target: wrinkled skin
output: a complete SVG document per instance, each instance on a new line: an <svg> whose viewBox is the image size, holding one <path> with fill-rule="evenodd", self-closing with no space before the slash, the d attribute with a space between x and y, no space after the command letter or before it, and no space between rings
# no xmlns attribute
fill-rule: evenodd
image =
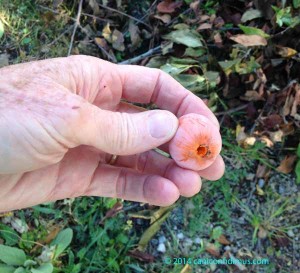
<svg viewBox="0 0 300 273"><path fill-rule="evenodd" d="M50 201L80 196L98 196L115 197L165 206L174 203L180 195L191 196L199 192L201 185L200 176L213 180L220 178L224 171L224 163L219 156L209 168L198 172L181 168L171 159L162 156L151 149L158 147L168 152L168 141L175 135L178 125L178 117L188 113L197 113L205 116L218 127L216 118L200 99L185 89L169 76L159 70L135 66L118 66L93 57L81 56L65 57L11 66L0 69L0 212L23 208ZM164 115L165 119L160 119L168 133L162 135L159 126L153 127L157 137L153 137L149 120L154 113ZM163 109L167 110L144 111L123 101L145 103L153 102ZM112 154L120 155L113 166L108 164Z"/></svg>

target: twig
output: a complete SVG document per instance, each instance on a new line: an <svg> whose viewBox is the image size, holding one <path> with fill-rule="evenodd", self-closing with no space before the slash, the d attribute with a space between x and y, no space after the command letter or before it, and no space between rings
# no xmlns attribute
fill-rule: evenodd
<svg viewBox="0 0 300 273"><path fill-rule="evenodd" d="M145 26L149 29L152 30L152 27L141 20L137 18L127 14L123 12L113 8L100 4L97 4L101 7L106 9L120 14L129 18L130 18L135 21L139 23L144 25Z"/></svg>
<svg viewBox="0 0 300 273"><path fill-rule="evenodd" d="M73 46L75 36L77 29L80 24L80 20L82 9L83 0L80 0L79 4L78 11L73 31L70 44L67 56L70 56Z"/></svg>
<svg viewBox="0 0 300 273"><path fill-rule="evenodd" d="M67 33L71 30L73 26L71 26L64 31L55 39L53 41L46 45L46 47L49 47L56 43L59 39L60 39Z"/></svg>
<svg viewBox="0 0 300 273"><path fill-rule="evenodd" d="M135 63L143 59L152 55L161 51L161 46L158 46L140 55L130 59L120 62L119 64L130 64Z"/></svg>
<svg viewBox="0 0 300 273"><path fill-rule="evenodd" d="M116 58L110 54L108 53L110 52L108 52L101 46L97 43L95 41L95 43L98 47L108 58L110 60L115 63L117 62Z"/></svg>
<svg viewBox="0 0 300 273"><path fill-rule="evenodd" d="M233 113L244 109L247 108L248 104L244 104L246 105L242 105L232 109L222 112L215 113L216 116L228 115Z"/></svg>
<svg viewBox="0 0 300 273"><path fill-rule="evenodd" d="M82 15L93 18L94 19L105 22L110 22L112 25L113 22L111 20L103 18L97 16L82 12Z"/></svg>

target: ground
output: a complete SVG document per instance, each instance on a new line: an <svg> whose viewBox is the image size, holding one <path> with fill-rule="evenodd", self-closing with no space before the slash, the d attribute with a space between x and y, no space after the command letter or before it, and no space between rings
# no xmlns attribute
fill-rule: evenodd
<svg viewBox="0 0 300 273"><path fill-rule="evenodd" d="M114 1L104 0L68 1L0 0L0 67L11 64L74 54L84 54L96 56L117 63L128 63L160 68L170 74L187 88L206 101L220 120L223 143L222 155L226 163L225 176L216 182L204 181L201 193L192 198L182 198L172 207L164 208L113 199L85 197L45 204L3 215L0 219L0 272L201 272L300 272L300 194L299 106L300 96L299 76L300 44L299 40L300 22L299 11L300 1L229 1L188 1ZM265 259L263 265L213 265L195 265L190 262L199 259ZM156 106L143 105L149 109Z"/></svg>

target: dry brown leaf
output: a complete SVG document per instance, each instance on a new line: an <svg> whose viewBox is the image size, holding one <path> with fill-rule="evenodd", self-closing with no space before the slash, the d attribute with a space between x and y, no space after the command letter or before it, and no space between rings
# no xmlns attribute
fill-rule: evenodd
<svg viewBox="0 0 300 273"><path fill-rule="evenodd" d="M124 51L125 49L124 41L124 37L122 33L123 32L121 32L116 29L115 29L112 34L112 44L113 48L119 51Z"/></svg>
<svg viewBox="0 0 300 273"><path fill-rule="evenodd" d="M249 91L246 91L245 95L240 97L242 100L251 101L257 101L264 100L263 96L262 98L261 96L257 91L251 90L247 90Z"/></svg>
<svg viewBox="0 0 300 273"><path fill-rule="evenodd" d="M121 202L117 202L111 209L107 211L105 216L102 218L99 224L103 224L103 223L107 218L111 218L113 217L120 212L123 208L123 203Z"/></svg>
<svg viewBox="0 0 300 273"><path fill-rule="evenodd" d="M190 8L197 14L199 10L200 2L199 1L195 1L190 4Z"/></svg>
<svg viewBox="0 0 300 273"><path fill-rule="evenodd" d="M228 241L226 237L222 234L221 235L217 240L217 241L223 245L230 245L231 243L232 242Z"/></svg>
<svg viewBox="0 0 300 273"><path fill-rule="evenodd" d="M109 49L109 47L105 39L103 38L96 37L94 40L97 45L102 48L106 50L107 52Z"/></svg>
<svg viewBox="0 0 300 273"><path fill-rule="evenodd" d="M143 262L145 262L152 263L154 260L156 258L152 255L148 253L141 251L137 249L132 250L128 251L129 256L130 256Z"/></svg>
<svg viewBox="0 0 300 273"><path fill-rule="evenodd" d="M170 22L171 22L171 16L168 14L165 14L161 15L156 15L153 17L160 20L164 23L166 24Z"/></svg>
<svg viewBox="0 0 300 273"><path fill-rule="evenodd" d="M88 3L92 10L93 10L93 14L96 15L100 13L100 9L98 4L96 0L89 0Z"/></svg>
<svg viewBox="0 0 300 273"><path fill-rule="evenodd" d="M277 171L281 172L282 173L287 174L293 171L294 167L294 164L297 158L297 156L295 155L289 155L291 156L286 156L281 162L279 167L277 167Z"/></svg>
<svg viewBox="0 0 300 273"><path fill-rule="evenodd" d="M218 31L214 36L214 41L217 46L221 46L223 44L223 40L221 35Z"/></svg>
<svg viewBox="0 0 300 273"><path fill-rule="evenodd" d="M259 178L266 178L268 176L269 172L269 167L267 167L267 166L263 164L259 164L256 171L256 177Z"/></svg>
<svg viewBox="0 0 300 273"><path fill-rule="evenodd" d="M135 48L139 47L142 41L142 40L140 36L140 31L137 25L131 20L129 24L129 28L130 36L133 49L134 48Z"/></svg>
<svg viewBox="0 0 300 273"><path fill-rule="evenodd" d="M260 139L261 142L265 144L268 148L270 148L274 146L274 144L271 140L271 139L266 136L262 136Z"/></svg>
<svg viewBox="0 0 300 273"><path fill-rule="evenodd" d="M198 31L201 30L211 29L212 28L212 24L208 23L204 23L200 25L197 29Z"/></svg>
<svg viewBox="0 0 300 273"><path fill-rule="evenodd" d="M206 246L206 248L205 248L207 252L211 254L212 256L216 257L220 257L220 253L219 249L216 245L209 243L207 243Z"/></svg>
<svg viewBox="0 0 300 273"><path fill-rule="evenodd" d="M158 4L157 7L158 12L163 13L171 13L175 12L176 8L180 7L182 4L182 2L173 2L164 0Z"/></svg>
<svg viewBox="0 0 300 273"><path fill-rule="evenodd" d="M238 35L232 36L230 39L246 47L255 46L265 46L267 45L267 41L265 38L258 35L248 35L240 34Z"/></svg>

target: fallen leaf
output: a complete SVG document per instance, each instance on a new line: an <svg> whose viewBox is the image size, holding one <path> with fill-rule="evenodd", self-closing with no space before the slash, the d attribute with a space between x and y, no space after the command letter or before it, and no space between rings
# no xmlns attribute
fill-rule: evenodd
<svg viewBox="0 0 300 273"><path fill-rule="evenodd" d="M268 176L269 172L269 168L265 165L263 164L259 164L256 171L256 177L259 178L266 178Z"/></svg>
<svg viewBox="0 0 300 273"><path fill-rule="evenodd" d="M256 9L250 9L246 11L243 15L241 19L241 22L246 23L244 22L250 21L257 18L261 18L263 16L261 11Z"/></svg>
<svg viewBox="0 0 300 273"><path fill-rule="evenodd" d="M294 164L297 158L297 156L295 155L290 155L288 156L287 156L281 161L280 166L276 168L277 170L278 171L285 174L288 174L293 171L294 167Z"/></svg>
<svg viewBox="0 0 300 273"><path fill-rule="evenodd" d="M132 46L134 49L138 47L139 47L142 42L142 40L140 36L140 31L138 27L133 21L134 20L130 20L129 27L130 36L131 40Z"/></svg>
<svg viewBox="0 0 300 273"><path fill-rule="evenodd" d="M217 46L222 46L223 44L223 42L221 34L218 32L214 35L214 41Z"/></svg>
<svg viewBox="0 0 300 273"><path fill-rule="evenodd" d="M261 118L263 125L267 130L274 130L279 129L279 127L283 122L283 120L281 116L277 114L272 114L265 118Z"/></svg>
<svg viewBox="0 0 300 273"><path fill-rule="evenodd" d="M137 249L133 250L128 251L129 256L130 256L143 262L152 263L154 260L155 259L154 256L148 253L141 251Z"/></svg>
<svg viewBox="0 0 300 273"><path fill-rule="evenodd" d="M168 14L165 14L161 15L156 15L153 17L162 21L162 22L166 24L170 22L171 20L171 16Z"/></svg>
<svg viewBox="0 0 300 273"><path fill-rule="evenodd" d="M112 34L112 44L113 48L119 51L124 51L125 49L124 41L124 37L122 33L123 32L121 32L116 29L115 29Z"/></svg>
<svg viewBox="0 0 300 273"><path fill-rule="evenodd" d="M110 25L108 22L103 29L102 32L103 37L110 43L112 42L112 38L111 35L112 33L110 29Z"/></svg>
<svg viewBox="0 0 300 273"><path fill-rule="evenodd" d="M213 23L215 27L216 28L220 28L224 26L225 24L225 22L222 17L218 16L220 17L216 17L213 22Z"/></svg>
<svg viewBox="0 0 300 273"><path fill-rule="evenodd" d="M191 3L190 2L190 7L194 12L197 16L198 15L200 3L199 1L195 1Z"/></svg>
<svg viewBox="0 0 300 273"><path fill-rule="evenodd" d="M256 35L260 36L264 38L269 38L270 36L270 35L266 33L261 29L253 27L245 26L244 26L240 24L239 27L246 35Z"/></svg>
<svg viewBox="0 0 300 273"><path fill-rule="evenodd" d="M204 23L200 25L197 29L198 31L201 30L211 29L212 28L212 24L208 23Z"/></svg>
<svg viewBox="0 0 300 273"><path fill-rule="evenodd" d="M246 47L257 46L265 46L267 45L267 41L265 38L258 35L248 35L241 34L237 35L230 37L230 39Z"/></svg>
<svg viewBox="0 0 300 273"><path fill-rule="evenodd" d="M232 242L228 241L226 237L224 236L226 235L221 234L221 235L217 240L220 244L225 245L230 245L231 243Z"/></svg>
<svg viewBox="0 0 300 273"><path fill-rule="evenodd" d="M203 46L203 43L201 41L202 38L200 34L197 32L193 30L189 29L182 29L180 30L175 30L168 34L163 36L164 39L169 40L170 40L176 43L185 45L192 48L199 47Z"/></svg>
<svg viewBox="0 0 300 273"><path fill-rule="evenodd" d="M107 211L105 216L103 217L99 223L100 225L104 223L103 222L108 218L112 218L113 217L120 212L123 208L123 203L121 202L117 202L111 209Z"/></svg>
<svg viewBox="0 0 300 273"><path fill-rule="evenodd" d="M94 40L96 44L107 51L109 50L109 47L105 39L103 38L96 37Z"/></svg>
<svg viewBox="0 0 300 273"><path fill-rule="evenodd" d="M294 56L299 53L297 51L293 49L288 47L276 46L276 53L282 57L285 58L290 58Z"/></svg>
<svg viewBox="0 0 300 273"><path fill-rule="evenodd" d="M265 194L263 190L258 186L260 185L256 185L256 190L258 195L260 196L264 196Z"/></svg>
<svg viewBox="0 0 300 273"><path fill-rule="evenodd" d="M282 130L279 130L275 132L269 132L270 138L272 141L272 142L276 143L274 142L282 142L282 139L284 135Z"/></svg>
<svg viewBox="0 0 300 273"><path fill-rule="evenodd" d="M260 226L259 228L258 235L259 238L264 239L267 237L267 232L264 228Z"/></svg>
<svg viewBox="0 0 300 273"><path fill-rule="evenodd" d="M96 0L89 0L88 3L93 12L94 15L96 15L100 13L100 9L98 4Z"/></svg>
<svg viewBox="0 0 300 273"><path fill-rule="evenodd" d="M207 243L205 249L205 250L213 256L216 257L220 257L220 252L219 248L215 245L210 243Z"/></svg>
<svg viewBox="0 0 300 273"><path fill-rule="evenodd" d="M164 0L158 4L157 7L158 12L163 13L167 13L171 14L171 13L175 12L176 8L179 8L182 4L182 2L173 2Z"/></svg>
<svg viewBox="0 0 300 273"><path fill-rule="evenodd" d="M258 101L265 100L257 91L251 90L247 90L249 91L246 91L245 95L240 97L242 100L251 101Z"/></svg>

